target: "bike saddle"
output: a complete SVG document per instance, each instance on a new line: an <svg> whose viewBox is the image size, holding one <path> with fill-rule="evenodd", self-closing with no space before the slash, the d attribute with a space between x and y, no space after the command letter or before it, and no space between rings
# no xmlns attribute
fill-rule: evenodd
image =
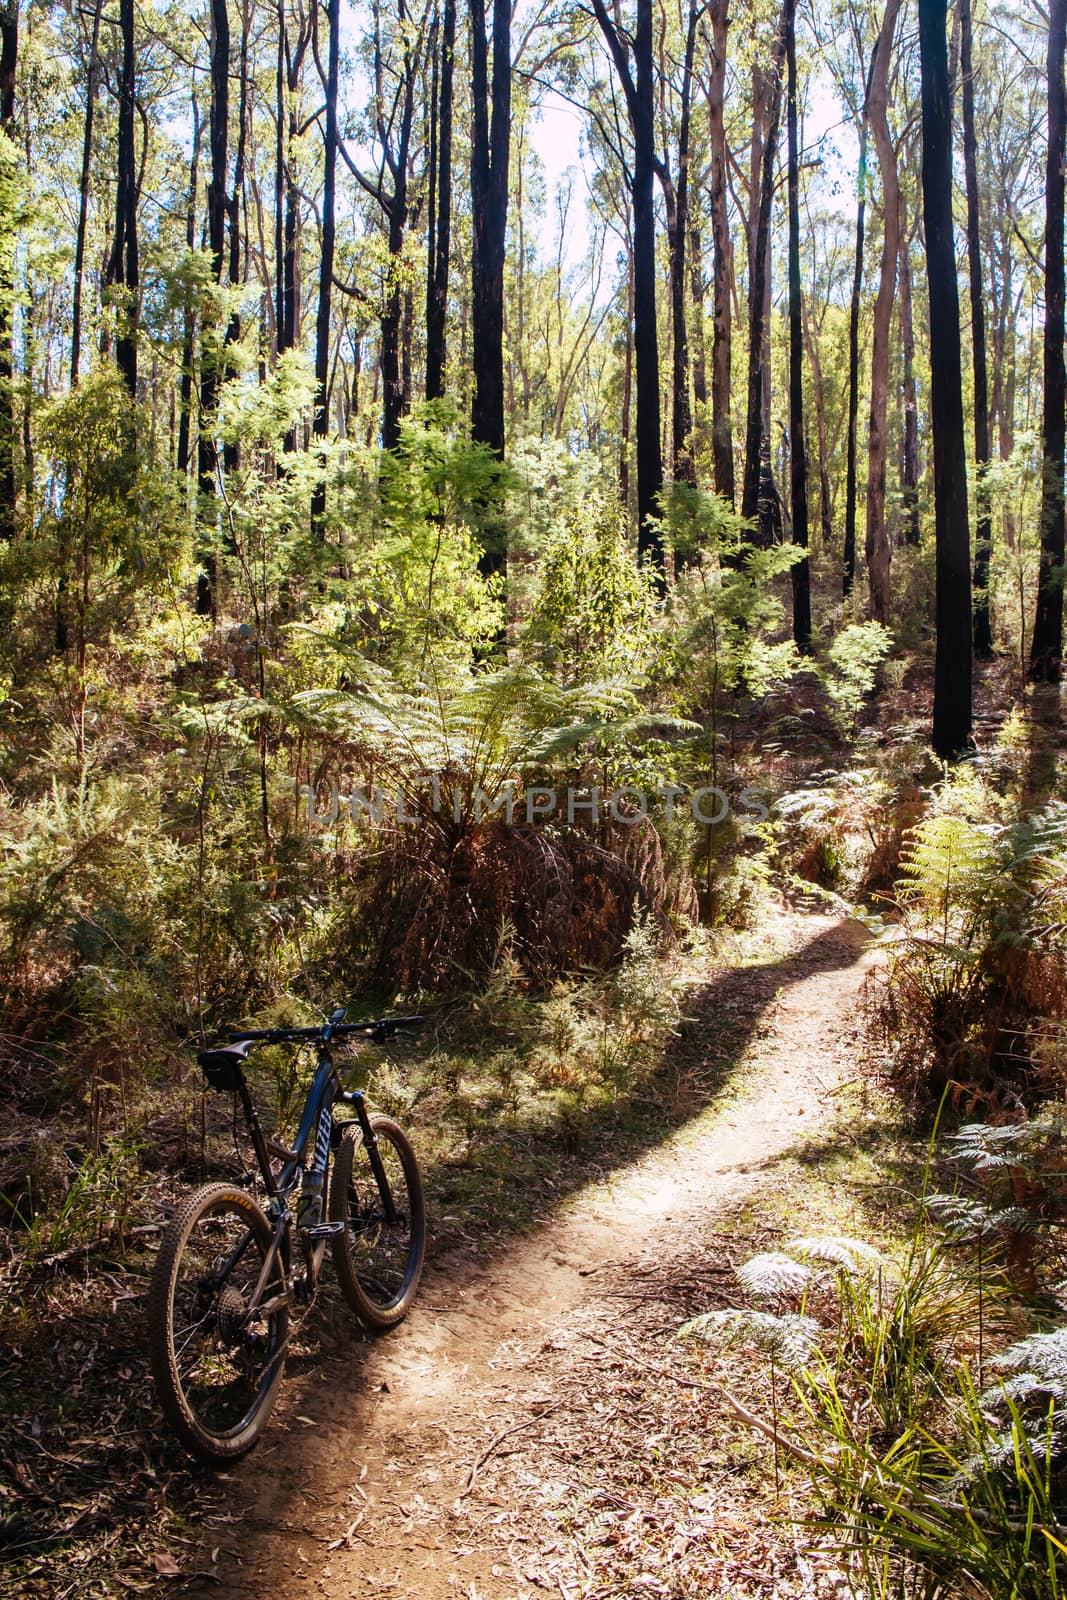
<svg viewBox="0 0 1067 1600"><path fill-rule="evenodd" d="M197 1059L210 1086L214 1089L226 1092L236 1092L242 1081L242 1068L253 1041L244 1039L227 1046L199 1052Z"/></svg>

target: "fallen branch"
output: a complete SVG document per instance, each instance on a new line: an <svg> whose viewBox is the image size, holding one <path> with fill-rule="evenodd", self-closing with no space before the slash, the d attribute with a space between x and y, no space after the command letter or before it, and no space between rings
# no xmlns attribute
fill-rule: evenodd
<svg viewBox="0 0 1067 1600"><path fill-rule="evenodd" d="M472 1490L479 1472L497 1448L507 1437L532 1426L559 1409L565 1402L561 1400L520 1422L512 1425L495 1436L479 1455L471 1467L465 1487L457 1498L457 1503L468 1496Z"/></svg>

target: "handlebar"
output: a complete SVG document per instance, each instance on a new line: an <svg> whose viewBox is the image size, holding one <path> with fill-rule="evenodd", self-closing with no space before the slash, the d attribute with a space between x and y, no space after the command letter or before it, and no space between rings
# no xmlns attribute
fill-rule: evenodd
<svg viewBox="0 0 1067 1600"><path fill-rule="evenodd" d="M339 1008L327 1023L315 1027L228 1031L227 1037L232 1044L248 1041L267 1044L286 1043L318 1043L324 1045L335 1039L358 1034L376 1040L388 1038L401 1031L424 1024L427 1018L423 1015L371 1019L353 1023L345 1023L334 1018L344 1017L344 1008Z"/></svg>

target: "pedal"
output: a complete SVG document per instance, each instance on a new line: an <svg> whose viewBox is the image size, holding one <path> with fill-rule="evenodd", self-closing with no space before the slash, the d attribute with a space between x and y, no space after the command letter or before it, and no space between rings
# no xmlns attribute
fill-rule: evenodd
<svg viewBox="0 0 1067 1600"><path fill-rule="evenodd" d="M329 1221L300 1229L301 1236L310 1241L315 1241L335 1236L343 1231L346 1225L344 1221Z"/></svg>

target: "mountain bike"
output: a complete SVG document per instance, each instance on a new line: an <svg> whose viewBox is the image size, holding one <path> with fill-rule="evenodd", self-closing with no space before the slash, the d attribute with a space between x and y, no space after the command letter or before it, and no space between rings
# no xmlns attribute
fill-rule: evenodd
<svg viewBox="0 0 1067 1600"><path fill-rule="evenodd" d="M416 1015L347 1023L342 1006L321 1027L231 1031L226 1045L200 1052L197 1059L211 1088L234 1094L240 1102L266 1196L264 1207L244 1183L212 1183L192 1193L163 1235L150 1292L148 1314L151 1365L163 1410L174 1432L192 1453L213 1465L228 1465L245 1454L260 1438L278 1396L288 1343L290 1310L313 1299L327 1244L342 1292L359 1319L371 1329L389 1329L403 1318L416 1294L425 1251L425 1201L420 1171L407 1136L392 1118L369 1112L360 1091L345 1092L333 1059L333 1043L356 1034L379 1042L426 1020ZM292 1149L264 1134L243 1068L253 1047L284 1043L316 1046L317 1064ZM335 1120L337 1106L353 1108L353 1119Z"/></svg>

